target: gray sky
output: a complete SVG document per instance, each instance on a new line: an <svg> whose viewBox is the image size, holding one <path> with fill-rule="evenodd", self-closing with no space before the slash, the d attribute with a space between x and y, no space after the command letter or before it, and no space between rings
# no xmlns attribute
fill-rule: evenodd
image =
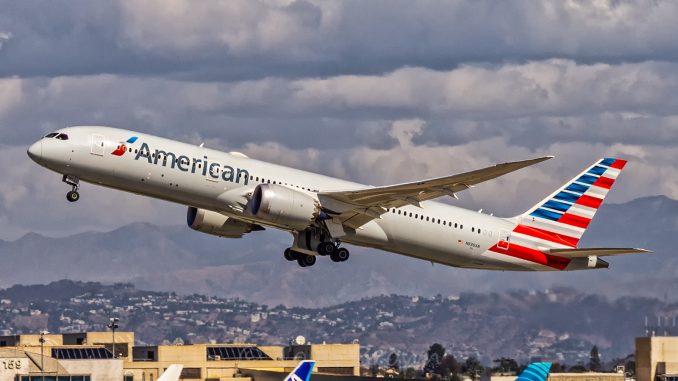
<svg viewBox="0 0 678 381"><path fill-rule="evenodd" d="M466 191L458 204L504 215L522 212L599 157L612 155L631 160L610 198L613 203L659 193L678 199L678 38L678 2L660 0L526 1L254 1L9 1L0 0L0 201L0 239L11 239L30 231L59 235L91 229L110 229L129 222L184 223L184 208L91 186L84 186L80 203L67 204L59 176L33 164L25 154L26 147L45 132L71 124L99 124L131 129L228 150L239 150L255 157L376 185L438 176L501 162L548 154L557 155L553 160Z"/></svg>

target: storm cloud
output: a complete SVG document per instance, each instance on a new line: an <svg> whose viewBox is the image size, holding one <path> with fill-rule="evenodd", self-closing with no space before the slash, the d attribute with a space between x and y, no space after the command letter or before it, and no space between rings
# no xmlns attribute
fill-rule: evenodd
<svg viewBox="0 0 678 381"><path fill-rule="evenodd" d="M59 235L90 228L106 229L139 220L163 223L182 223L184 209L141 197L85 186L80 208L62 200L66 189L57 176L31 163L25 154L25 147L44 133L68 125L99 124L137 130L220 149L244 151L250 156L376 185L444 175L506 161L553 154L554 160L464 192L459 204L507 215L521 212L600 156L620 156L632 161L609 198L618 202L656 193L678 198L678 174L674 168L678 142L678 3L658 0L506 2L480 1L229 1L197 2L168 0L139 2L55 1L0 1L0 174L0 238L10 238L31 230ZM105 219L90 213L96 204L117 212Z"/></svg>

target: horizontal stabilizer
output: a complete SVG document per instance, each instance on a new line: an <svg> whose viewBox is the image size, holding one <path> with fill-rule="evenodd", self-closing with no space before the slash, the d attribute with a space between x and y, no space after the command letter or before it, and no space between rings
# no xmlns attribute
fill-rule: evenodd
<svg viewBox="0 0 678 381"><path fill-rule="evenodd" d="M647 253L651 253L651 251L639 248L586 248L564 249L557 249L544 249L543 252L553 255L566 258L578 258L592 256L610 256L628 254Z"/></svg>

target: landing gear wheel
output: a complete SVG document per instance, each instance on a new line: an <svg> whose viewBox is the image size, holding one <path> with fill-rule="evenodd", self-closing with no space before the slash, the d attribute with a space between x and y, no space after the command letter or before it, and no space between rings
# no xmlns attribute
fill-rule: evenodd
<svg viewBox="0 0 678 381"><path fill-rule="evenodd" d="M74 202L79 200L79 195L78 191L79 187L79 178L75 176L69 175L63 175L62 180L64 182L72 187L72 190L67 193L66 197L69 202Z"/></svg>
<svg viewBox="0 0 678 381"><path fill-rule="evenodd" d="M317 250L318 253L323 256L330 255L336 251L336 247L333 242L323 242L318 245Z"/></svg>
<svg viewBox="0 0 678 381"><path fill-rule="evenodd" d="M79 200L79 193L76 191L69 191L66 196L67 200L70 202L75 202Z"/></svg>
<svg viewBox="0 0 678 381"><path fill-rule="evenodd" d="M284 258L289 261L295 261L299 259L299 255L301 254L295 251L290 248L287 248L284 252Z"/></svg>
<svg viewBox="0 0 678 381"><path fill-rule="evenodd" d="M347 261L350 255L348 250L344 248L338 248L330 257L332 261L337 262L342 262Z"/></svg>
<svg viewBox="0 0 678 381"><path fill-rule="evenodd" d="M313 266L316 262L316 257L312 255L302 255L297 261L300 267L308 267Z"/></svg>

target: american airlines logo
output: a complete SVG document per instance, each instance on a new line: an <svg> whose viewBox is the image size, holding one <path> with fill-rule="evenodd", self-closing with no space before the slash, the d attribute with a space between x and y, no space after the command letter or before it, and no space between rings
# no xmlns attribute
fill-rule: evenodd
<svg viewBox="0 0 678 381"><path fill-rule="evenodd" d="M117 147L111 154L117 156L121 156L127 151L127 147L124 143L132 144L139 138L136 136L131 136L127 141L123 143L121 142Z"/></svg>
<svg viewBox="0 0 678 381"><path fill-rule="evenodd" d="M237 183L241 183L248 186L250 174L246 169L236 168L216 162L210 161L206 155L201 158L190 158L185 155L179 155L173 152L157 149L151 150L148 144L144 142L136 153L134 160L144 160L151 164L178 170L185 172L196 173L215 180L219 180ZM112 154L118 156L122 156L127 149L126 144L122 143L118 147ZM137 139L137 137L133 137L124 142L132 145Z"/></svg>

